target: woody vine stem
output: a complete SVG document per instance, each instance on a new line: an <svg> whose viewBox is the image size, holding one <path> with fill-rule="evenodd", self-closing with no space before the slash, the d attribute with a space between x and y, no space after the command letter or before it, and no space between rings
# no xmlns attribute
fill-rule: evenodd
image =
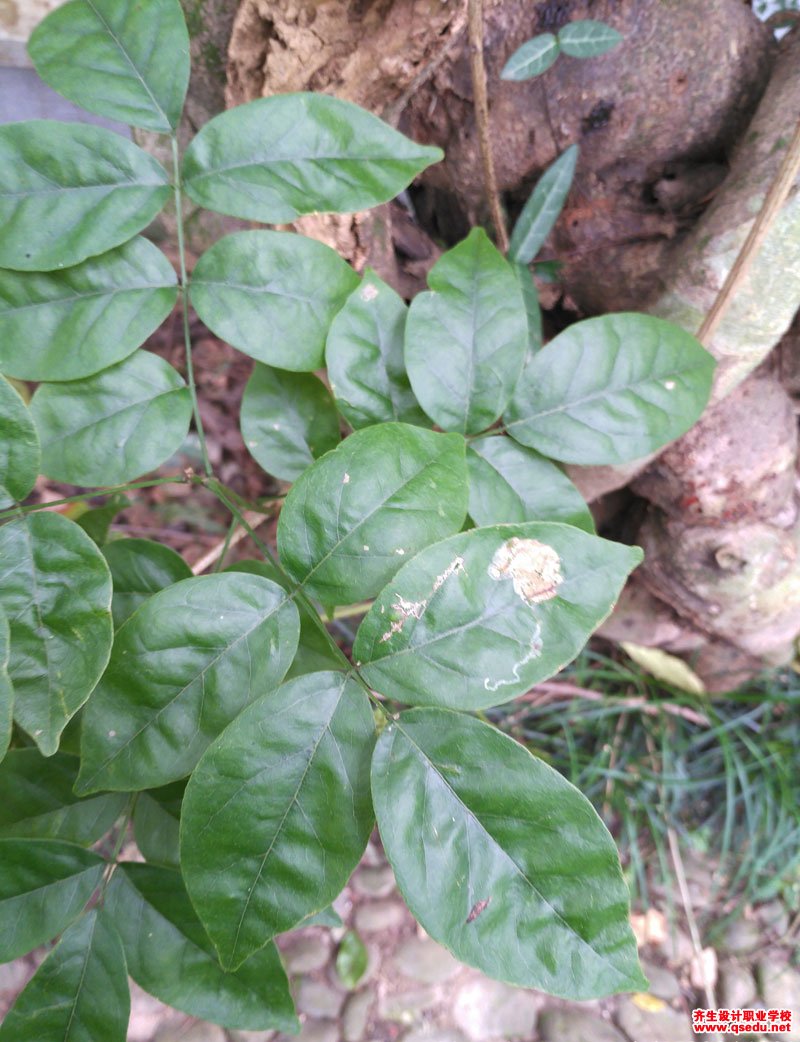
<svg viewBox="0 0 800 1042"><path fill-rule="evenodd" d="M468 0L468 25L470 48L470 58L475 114L484 180L487 198L498 247L503 254L507 254L509 243L508 232L498 189L491 143L487 83L487 79L483 51L483 7L482 0Z"/></svg>

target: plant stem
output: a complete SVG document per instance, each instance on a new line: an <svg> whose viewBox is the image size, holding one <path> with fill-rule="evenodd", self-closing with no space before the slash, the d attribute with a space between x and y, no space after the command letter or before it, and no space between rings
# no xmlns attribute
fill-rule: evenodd
<svg viewBox="0 0 800 1042"><path fill-rule="evenodd" d="M216 561L217 565L215 571L219 570L228 551L249 535L248 531L239 524L238 518L234 515L229 531L224 540L216 544L193 565L192 570L195 575L199 575ZM253 512L244 512L243 517L251 526L253 530L269 520L269 515Z"/></svg>
<svg viewBox="0 0 800 1042"><path fill-rule="evenodd" d="M756 219L710 310L697 333L697 337L704 346L708 347L778 214L786 200L800 169L800 121L798 121L794 134L778 171L771 185Z"/></svg>
<svg viewBox="0 0 800 1042"><path fill-rule="evenodd" d="M189 321L188 280L186 268L181 184L180 163L177 136L173 132L171 139L173 162L174 195L176 214L176 221L180 271L180 281L182 301L182 314L187 376L190 392L194 417L204 468L206 475L210 476L214 473L209 459L204 429L200 414L195 382Z"/></svg>
<svg viewBox="0 0 800 1042"><path fill-rule="evenodd" d="M468 16L471 71L475 114L483 171L484 183L498 247L503 254L507 253L509 241L496 179L491 143L486 71L483 54L483 11L482 0L468 0Z"/></svg>
<svg viewBox="0 0 800 1042"><path fill-rule="evenodd" d="M123 821L120 827L112 853L107 865L98 896L98 903L102 904L109 883L117 866L118 860L138 799L139 793L137 792L130 795Z"/></svg>
<svg viewBox="0 0 800 1042"><path fill-rule="evenodd" d="M350 661L331 635L313 603L302 588L302 584L295 583L285 571L269 546L258 537L244 515L235 504L220 483L215 479L211 479L206 482L206 486L227 508L265 556L275 567L289 588L289 597L294 599L306 609L311 619L322 634L330 647L349 672L364 689L373 704L379 708L387 718L391 715L360 674L355 664Z"/></svg>
<svg viewBox="0 0 800 1042"><path fill-rule="evenodd" d="M145 480L134 482L125 485L96 489L60 499L10 508L0 512L0 521L19 515L43 510L58 506L65 505L103 496L109 496L138 489L170 484L186 484L188 479L184 476Z"/></svg>

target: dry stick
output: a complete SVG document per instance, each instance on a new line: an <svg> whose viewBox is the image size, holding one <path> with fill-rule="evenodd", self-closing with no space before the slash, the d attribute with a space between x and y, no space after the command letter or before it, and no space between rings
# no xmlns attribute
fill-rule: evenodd
<svg viewBox="0 0 800 1042"><path fill-rule="evenodd" d="M486 72L483 55L483 13L482 0L468 0L468 16L471 71L475 113L486 193L498 246L502 253L507 253L509 243L505 220L500 201L495 172L491 144Z"/></svg>
<svg viewBox="0 0 800 1042"><path fill-rule="evenodd" d="M692 945L703 982L703 990L707 1009L717 1009L713 984L709 981L702 943L693 910L677 836L672 826L668 825L666 830L671 858L689 930ZM650 758L653 774L661 777L658 786L659 800L662 812L666 819L666 804L662 770L659 769L659 762L652 738L646 731L645 738ZM718 1033L713 1033L710 1038L722 1038ZM660 768L664 768L662 759Z"/></svg>
<svg viewBox="0 0 800 1042"><path fill-rule="evenodd" d="M800 170L800 121L798 121L792 140L755 221L727 277L697 335L698 339L707 347L711 341L768 233L772 224L786 200Z"/></svg>
<svg viewBox="0 0 800 1042"><path fill-rule="evenodd" d="M221 541L215 545L192 566L192 572L196 575L200 574L217 561L225 548L230 549L250 534L246 528L239 526L234 532L230 539ZM243 514L244 519L251 528L256 529L270 518L266 515L253 511L248 511Z"/></svg>
<svg viewBox="0 0 800 1042"><path fill-rule="evenodd" d="M711 726L710 720L703 714L686 707L667 702L652 703L641 696L613 699L614 703L626 707L637 708L647 715L657 715L662 711L668 714L681 717L700 726ZM546 696L542 701L549 698L566 697L577 697L593 701L605 701L607 696L598 692L565 682L553 681L543 681L535 686L531 691L519 697L516 701L535 701L542 695Z"/></svg>
<svg viewBox="0 0 800 1042"><path fill-rule="evenodd" d="M698 964L699 971L703 981L703 988L707 1009L717 1009L714 988L708 977L706 963L703 955L703 947L693 910L685 874L684 868L676 833L670 825L667 829L668 843L678 886L688 925L692 944ZM722 1038L721 1034L715 1033L708 1036L712 1038Z"/></svg>

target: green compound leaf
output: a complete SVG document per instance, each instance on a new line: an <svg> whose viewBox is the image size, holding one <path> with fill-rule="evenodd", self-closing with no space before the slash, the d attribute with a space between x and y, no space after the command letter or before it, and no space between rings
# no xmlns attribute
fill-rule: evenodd
<svg viewBox="0 0 800 1042"><path fill-rule="evenodd" d="M40 470L40 445L34 423L26 404L13 386L0 375L0 509L8 508L16 501L23 501L32 489Z"/></svg>
<svg viewBox="0 0 800 1042"><path fill-rule="evenodd" d="M551 164L540 178L514 226L509 246L509 259L517 265L526 265L532 261L545 241L559 216L572 184L579 152L577 145L571 145Z"/></svg>
<svg viewBox="0 0 800 1042"><path fill-rule="evenodd" d="M502 80L513 81L523 81L543 73L555 62L560 50L559 42L552 33L544 33L526 41L513 53L504 66L500 75Z"/></svg>
<svg viewBox="0 0 800 1042"><path fill-rule="evenodd" d="M122 244L146 226L160 210L171 193L166 172L154 158L126 139L106 129L86 124L38 120L0 125L0 168L4 170L3 184L0 188L0 224L4 228L0 244L0 267L29 271L43 271L67 267Z"/></svg>
<svg viewBox="0 0 800 1042"><path fill-rule="evenodd" d="M413 395L405 368L404 357L404 335L408 309L398 294L371 270L367 268L360 285L350 296L331 324L326 345L326 363L331 386L339 409L353 428L357 429L380 422L399 421L429 427L429 422Z"/></svg>
<svg viewBox="0 0 800 1042"><path fill-rule="evenodd" d="M333 250L316 240L286 232L244 231L225 236L203 254L193 272L190 291L192 303L203 322L217 335L258 361L292 371L309 371L323 366L325 342L331 321L359 281L353 269Z"/></svg>
<svg viewBox="0 0 800 1042"><path fill-rule="evenodd" d="M117 632L111 661L84 714L81 747L81 771L75 790L83 794L103 789L138 790L157 787L188 775L215 736L251 701L280 682L295 655L299 629L297 609L278 586L258 576L219 574L184 580L150 597Z"/></svg>
<svg viewBox="0 0 800 1042"><path fill-rule="evenodd" d="M128 482L156 468L180 448L188 431L192 410L190 391L178 372L160 357L148 352L138 351L122 362L93 376L74 381L41 385L32 398L31 410L42 444L42 470L50 478L80 486L108 486Z"/></svg>
<svg viewBox="0 0 800 1042"><path fill-rule="evenodd" d="M4 611L0 606L0 778L5 770L2 762L6 756L11 740L13 725L13 714L14 692L7 669L10 651L10 639L8 622ZM2 808L0 808L0 821L2 821Z"/></svg>
<svg viewBox="0 0 800 1042"><path fill-rule="evenodd" d="M528 343L526 312L517 277L483 230L475 227L465 240L439 258L427 277L430 291L416 295L409 310L405 336L405 360L412 388L424 410L442 429L469 434L480 433L496 421L506 406L523 367Z"/></svg>
<svg viewBox="0 0 800 1042"><path fill-rule="evenodd" d="M245 388L240 415L242 437L248 450L265 471L285 481L294 481L316 458L336 447L340 440L338 415L330 392L319 378L309 373L295 373L257 364Z"/></svg>
<svg viewBox="0 0 800 1042"><path fill-rule="evenodd" d="M386 727L377 744L372 769L372 791L383 844L407 904L427 932L466 963L504 981L576 1000L600 997L620 991L643 990L647 985L638 963L635 940L628 921L629 899L613 840L588 800L558 773L491 726L454 712L427 709L406 712Z"/></svg>
<svg viewBox="0 0 800 1042"><path fill-rule="evenodd" d="M193 577L191 570L180 555L167 546L146 539L118 539L104 546L103 553L109 566L113 582L112 613L115 630L119 628L143 602L155 593L181 580Z"/></svg>
<svg viewBox="0 0 800 1042"><path fill-rule="evenodd" d="M466 453L470 483L468 513L478 526L496 525L508 522L555 521L573 525L591 533L595 530L591 512L577 489L559 467L534 451L523 447L508 438L499 436L485 436L471 442Z"/></svg>
<svg viewBox="0 0 800 1042"><path fill-rule="evenodd" d="M46 958L7 1014L0 1029L0 1042L42 1042L46 1039L80 1042L96 1039L105 1042L125 1042L130 1012L130 997L126 964L120 938L107 912L93 909L69 926L52 952Z"/></svg>
<svg viewBox="0 0 800 1042"><path fill-rule="evenodd" d="M177 296L176 273L163 253L145 238L138 237L113 250L62 271L39 273L0 270L0 370L16 378L40 381L72 380L95 374L128 356L156 329L172 310Z"/></svg>
<svg viewBox="0 0 800 1042"><path fill-rule="evenodd" d="M467 482L464 439L459 436L438 434L400 423L387 423L355 432L338 447L308 468L291 489L280 516L277 535L279 553L285 569L325 604L348 604L374 596L408 558L435 540L459 530L466 515Z"/></svg>
<svg viewBox="0 0 800 1042"><path fill-rule="evenodd" d="M715 361L691 334L664 320L637 313L619 313L581 321L561 333L528 363L503 419L508 433L517 441L560 461L585 465L617 464L645 456L685 433L701 415L709 397Z"/></svg>
<svg viewBox="0 0 800 1042"><path fill-rule="evenodd" d="M36 749L12 749L0 766L0 838L53 838L88 846L105 835L123 811L127 797L123 794L104 794L87 798L77 797L72 789L78 776L79 758L59 752L45 761Z"/></svg>
<svg viewBox="0 0 800 1042"><path fill-rule="evenodd" d="M88 698L108 662L113 636L110 607L111 579L105 560L93 541L79 526L59 515L51 512L30 514L12 521L0 528L0 604L9 619L11 641L9 672L15 691L15 720L30 734L44 755L52 755L57 749L62 730Z"/></svg>
<svg viewBox="0 0 800 1042"><path fill-rule="evenodd" d="M136 0L72 0L47 16L32 33L27 49L40 77L62 95L87 110L130 125L167 134L178 125L189 80L189 39L180 3L176 0L149 0L145 5Z"/></svg>
<svg viewBox="0 0 800 1042"><path fill-rule="evenodd" d="M297 652L291 666L286 675L286 680L313 672L342 669L343 657L334 651L319 623L319 615L301 602L297 605L300 621L300 634ZM264 576L290 592L292 587L273 563L267 560L241 560L227 567L224 572L240 572Z"/></svg>
<svg viewBox="0 0 800 1042"><path fill-rule="evenodd" d="M286 978L275 944L270 944L254 955L235 972L228 972L220 967L212 946L190 902L179 873L171 869L148 865L123 863L113 876L106 895L105 905L121 934L130 974L140 986L163 1002L190 1015L234 1029L260 1031L273 1029L296 1033L298 1026Z"/></svg>
<svg viewBox="0 0 800 1042"><path fill-rule="evenodd" d="M140 793L137 800L133 818L134 831L137 845L141 853L147 861L175 868L179 868L179 822L183 796L185 789L186 781L179 781L163 787Z"/></svg>
<svg viewBox="0 0 800 1042"><path fill-rule="evenodd" d="M0 840L0 962L10 961L25 954L59 934L77 917L99 883L105 866L104 859L80 846L54 839L4 839Z"/></svg>
<svg viewBox="0 0 800 1042"><path fill-rule="evenodd" d="M274 936L326 907L338 895L363 853L374 823L369 788L369 772L376 725L363 687L342 673L324 672L296 678L264 696L243 712L210 747L193 773L186 790L181 821L181 866L189 895L226 968L236 968Z"/></svg>
<svg viewBox="0 0 800 1042"><path fill-rule="evenodd" d="M183 161L183 174L188 195L202 206L225 214L267 223L284 223L311 212L352 212L370 208L393 198L427 167L443 158L439 148L417 145L374 116L354 104L321 94L291 93L253 101L220 114L204 126L188 148Z"/></svg>
<svg viewBox="0 0 800 1042"><path fill-rule="evenodd" d="M367 683L390 698L411 705L435 705L474 711L506 702L558 671L577 655L592 632L610 612L630 571L642 560L640 549L613 543L560 523L533 522L475 529L430 546L407 564L381 593L357 632L353 654Z"/></svg>
<svg viewBox="0 0 800 1042"><path fill-rule="evenodd" d="M569 56L582 59L602 55L619 44L623 38L619 32L601 21L586 19L571 22L562 27L558 33L558 42L563 52Z"/></svg>

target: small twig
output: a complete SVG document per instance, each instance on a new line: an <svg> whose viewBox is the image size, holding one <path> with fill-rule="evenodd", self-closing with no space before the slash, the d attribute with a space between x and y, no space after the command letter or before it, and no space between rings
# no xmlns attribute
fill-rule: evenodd
<svg viewBox="0 0 800 1042"><path fill-rule="evenodd" d="M707 1009L717 1009L714 988L708 978L701 939L694 914L685 874L684 867L676 834L672 827L668 826L666 831L671 856L681 899L683 905L692 944L703 981L703 990ZM710 1037L721 1038L720 1034L714 1033Z"/></svg>
<svg viewBox="0 0 800 1042"><path fill-rule="evenodd" d="M593 701L608 701L626 707L639 709L647 715L655 716L662 712L683 718L700 726L711 726L711 721L703 714L686 707L663 701L653 703L642 697L610 698L605 694L580 687L566 682L552 681L544 681L537 685L529 692L518 697L517 701L538 701L543 694L543 701L559 697L577 697Z"/></svg>
<svg viewBox="0 0 800 1042"><path fill-rule="evenodd" d="M698 332L697 337L704 346L708 347L779 212L786 200L800 170L800 120L780 167L772 183L754 223L725 281Z"/></svg>
<svg viewBox="0 0 800 1042"><path fill-rule="evenodd" d="M503 254L507 253L509 240L497 185L491 143L486 71L483 56L483 11L482 0L468 0L468 16L471 71L475 113L486 193L498 247Z"/></svg>
<svg viewBox="0 0 800 1042"><path fill-rule="evenodd" d="M244 527L240 526L235 529L230 537L220 541L194 563L192 570L193 574L199 575L216 562L222 555L249 535L248 530ZM243 516L248 525L255 529L269 519L269 515L265 515L254 511L246 511Z"/></svg>
<svg viewBox="0 0 800 1042"><path fill-rule="evenodd" d="M208 477L214 473L209 458L205 433L200 412L196 386L192 353L192 341L189 314L189 280L187 274L182 199L181 168L177 135L173 133L171 139L173 161L174 197L178 251L179 257L182 322L184 338L185 361L194 421L205 472Z"/></svg>

